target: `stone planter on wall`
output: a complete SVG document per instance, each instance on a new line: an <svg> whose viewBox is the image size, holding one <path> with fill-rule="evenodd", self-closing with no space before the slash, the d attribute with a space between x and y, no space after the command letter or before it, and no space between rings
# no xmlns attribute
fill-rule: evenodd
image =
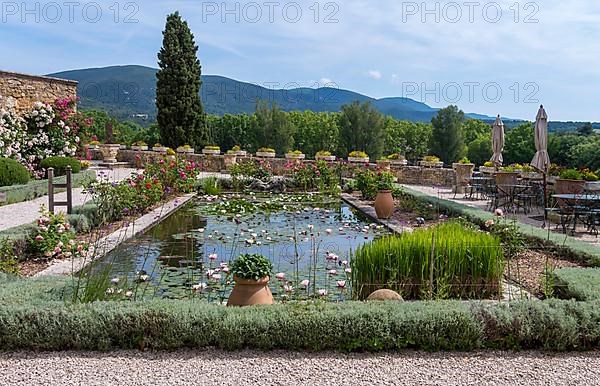
<svg viewBox="0 0 600 386"><path fill-rule="evenodd" d="M102 155L103 159L103 162L108 163L117 163L117 159L116 158L120 149L120 145L118 144L103 144L101 145L100 146L100 151Z"/></svg>
<svg viewBox="0 0 600 386"><path fill-rule="evenodd" d="M306 156L305 154L287 153L285 156L286 159L297 160L302 160L306 158Z"/></svg>
<svg viewBox="0 0 600 386"><path fill-rule="evenodd" d="M275 158L276 154L277 153L267 152L257 152L256 155L256 157L265 158Z"/></svg>
<svg viewBox="0 0 600 386"><path fill-rule="evenodd" d="M232 155L234 155L238 157L246 157L248 153L244 150L240 150L238 151L228 151L227 154Z"/></svg>
<svg viewBox="0 0 600 386"><path fill-rule="evenodd" d="M444 165L442 161L438 162L420 161L419 161L418 165L423 167L432 168L443 168L443 164Z"/></svg>
<svg viewBox="0 0 600 386"><path fill-rule="evenodd" d="M324 161L331 162L336 161L336 156L332 155L330 156L317 156L314 158L318 161Z"/></svg>
<svg viewBox="0 0 600 386"><path fill-rule="evenodd" d="M453 163L453 169L456 173L456 180L454 188L454 193L464 194L474 171L475 165L471 164Z"/></svg>
<svg viewBox="0 0 600 386"><path fill-rule="evenodd" d="M370 160L367 156L366 158L360 157L348 157L348 162L355 163L369 163L370 161Z"/></svg>
<svg viewBox="0 0 600 386"><path fill-rule="evenodd" d="M391 162L387 160L378 160L377 163L378 167L386 171L390 171L391 169Z"/></svg>
<svg viewBox="0 0 600 386"><path fill-rule="evenodd" d="M484 166L480 166L479 169L480 172L483 173L488 174L492 174L496 173L496 168L494 167Z"/></svg>
<svg viewBox="0 0 600 386"><path fill-rule="evenodd" d="M228 170L233 166L237 164L237 155L233 154L225 154L224 157L224 163L227 170Z"/></svg>
<svg viewBox="0 0 600 386"><path fill-rule="evenodd" d="M131 146L131 150L136 151L146 151L150 148L147 146Z"/></svg>
<svg viewBox="0 0 600 386"><path fill-rule="evenodd" d="M184 154L194 154L194 149L192 148L182 147L178 147L177 149L177 153Z"/></svg>
<svg viewBox="0 0 600 386"><path fill-rule="evenodd" d="M154 152L165 153L167 152L168 148L166 147L153 147L152 149Z"/></svg>
<svg viewBox="0 0 600 386"><path fill-rule="evenodd" d="M208 155L220 155L220 150L208 149L204 148L202 151L203 154Z"/></svg>

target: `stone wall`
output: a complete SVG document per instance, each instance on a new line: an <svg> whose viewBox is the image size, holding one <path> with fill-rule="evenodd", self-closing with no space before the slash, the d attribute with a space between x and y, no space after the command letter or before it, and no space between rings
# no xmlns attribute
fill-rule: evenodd
<svg viewBox="0 0 600 386"><path fill-rule="evenodd" d="M41 76L35 76L10 72L0 71L0 108L5 109L13 109L19 113L25 112L31 108L35 102L39 102L51 103L60 98L76 97L77 93L77 82L73 81Z"/></svg>
<svg viewBox="0 0 600 386"><path fill-rule="evenodd" d="M428 168L416 166L397 166L395 165L391 167L391 172L395 174L400 184L443 187L453 187L455 179L455 171L451 169L439 168ZM197 154L190 154L184 156L202 165L203 170L211 172L223 172L227 170L227 165L233 162L242 162L256 158L248 157L243 157L227 156L221 155L217 156ZM158 159L163 158L161 154L150 151L146 151L142 152L129 150L119 150L118 160L122 162L128 162L135 166L137 155L142 162L149 159ZM283 158L274 158L272 159L265 159L271 166L275 174L282 175L289 171L285 168L289 161ZM295 161L310 164L316 162L311 160L305 160L303 161ZM348 169L344 176L349 176L353 173ZM354 167L359 168L367 167L361 164ZM373 164L368 167L375 168Z"/></svg>

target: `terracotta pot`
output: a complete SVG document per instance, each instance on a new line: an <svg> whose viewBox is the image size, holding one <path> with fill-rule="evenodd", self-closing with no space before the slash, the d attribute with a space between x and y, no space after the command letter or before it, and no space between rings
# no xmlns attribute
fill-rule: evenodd
<svg viewBox="0 0 600 386"><path fill-rule="evenodd" d="M273 304L273 297L268 285L270 277L266 277L258 281L238 278L239 277L234 276L235 285L228 299L227 306L241 306L264 305L269 305Z"/></svg>
<svg viewBox="0 0 600 386"><path fill-rule="evenodd" d="M380 219L389 219L392 215L395 209L394 205L394 201L390 190L382 190L378 192L375 200L374 205L377 216Z"/></svg>

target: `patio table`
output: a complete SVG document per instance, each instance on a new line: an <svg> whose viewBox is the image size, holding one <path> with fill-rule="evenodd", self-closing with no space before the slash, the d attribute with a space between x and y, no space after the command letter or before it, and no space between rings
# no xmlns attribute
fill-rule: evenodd
<svg viewBox="0 0 600 386"><path fill-rule="evenodd" d="M600 217L600 194L555 194L551 196L555 199L562 200L568 207L568 214L573 215L573 231L575 231L577 223L577 219L583 216L588 217L588 223L583 223L588 226L588 231L597 235L599 234L596 226Z"/></svg>
<svg viewBox="0 0 600 386"><path fill-rule="evenodd" d="M530 208L527 207L527 203L519 199L521 198L532 190L532 186L523 184L516 184L514 185L498 185L497 188L498 192L497 197L497 207L501 207L507 211L513 210L514 208L517 212L519 208L523 209L526 214Z"/></svg>

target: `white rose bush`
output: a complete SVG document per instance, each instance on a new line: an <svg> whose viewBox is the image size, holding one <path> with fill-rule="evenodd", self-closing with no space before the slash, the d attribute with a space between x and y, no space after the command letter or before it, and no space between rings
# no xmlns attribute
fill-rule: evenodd
<svg viewBox="0 0 600 386"><path fill-rule="evenodd" d="M13 111L0 110L0 157L13 158L25 166L35 178L43 178L45 170L40 169L38 165L43 159L54 156L65 156L74 157L78 152L81 141L80 137L92 124L91 120L82 118L80 114L75 111L76 99L72 98L56 100L52 105L39 102L35 103L31 110L20 117Z"/></svg>

